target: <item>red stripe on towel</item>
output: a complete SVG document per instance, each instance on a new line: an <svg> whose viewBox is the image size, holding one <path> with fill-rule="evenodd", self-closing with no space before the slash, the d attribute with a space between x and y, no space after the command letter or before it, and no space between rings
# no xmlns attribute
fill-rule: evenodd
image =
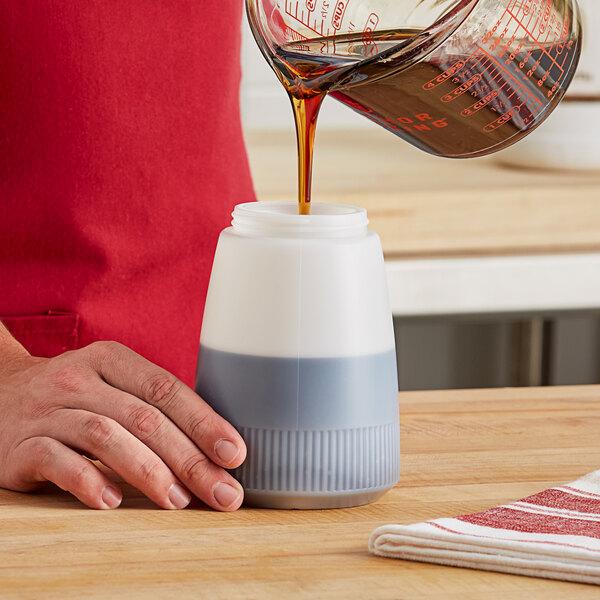
<svg viewBox="0 0 600 600"><path fill-rule="evenodd" d="M564 489L572 491L577 493L586 495L587 496L591 496L600 499L600 494L597 494L578 489L567 485L563 485L565 486L561 486L561 489Z"/></svg>
<svg viewBox="0 0 600 600"><path fill-rule="evenodd" d="M600 495L597 499L578 496L556 489L550 489L526 498L520 501L534 505L591 514L596 514L600 515Z"/></svg>
<svg viewBox="0 0 600 600"><path fill-rule="evenodd" d="M498 507L479 513L455 517L458 520L477 525L498 529L530 533L561 535L578 535L600 539L600 523L596 521L583 520L575 518L532 513L515 510L505 507Z"/></svg>
<svg viewBox="0 0 600 600"><path fill-rule="evenodd" d="M598 553L600 550L586 546L548 540L536 540L512 538L508 539L491 536L481 535L459 530L452 529L435 522L428 522L428 524L447 532L463 536L484 539L506 541L515 544L525 543L530 544L540 544L558 546L586 550L586 551ZM497 554L501 554L500 550Z"/></svg>

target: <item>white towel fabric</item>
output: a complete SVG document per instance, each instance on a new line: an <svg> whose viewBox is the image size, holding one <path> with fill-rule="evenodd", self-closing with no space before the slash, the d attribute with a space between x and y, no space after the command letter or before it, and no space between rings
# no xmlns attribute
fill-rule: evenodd
<svg viewBox="0 0 600 600"><path fill-rule="evenodd" d="M385 525L372 532L368 550L379 556L555 579L600 584L600 471L596 471L570 484L550 489L518 501L478 513L408 525Z"/></svg>

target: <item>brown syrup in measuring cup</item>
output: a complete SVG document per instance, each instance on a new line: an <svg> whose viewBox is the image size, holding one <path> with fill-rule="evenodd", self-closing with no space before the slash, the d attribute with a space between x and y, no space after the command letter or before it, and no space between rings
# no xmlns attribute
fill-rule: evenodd
<svg viewBox="0 0 600 600"><path fill-rule="evenodd" d="M566 41L558 57L543 47L506 54L500 59L489 46L481 45L469 56L454 51L450 45L440 47L424 57L411 57L408 43L422 30L403 29L314 39L293 42L278 48L272 62L291 98L295 114L298 140L299 176L299 214L310 214L312 156L316 123L322 100L328 94L417 147L438 156L460 158L481 156L507 147L538 125L562 98L574 73L567 70L580 51L579 42ZM406 56L400 51L407 45Z"/></svg>

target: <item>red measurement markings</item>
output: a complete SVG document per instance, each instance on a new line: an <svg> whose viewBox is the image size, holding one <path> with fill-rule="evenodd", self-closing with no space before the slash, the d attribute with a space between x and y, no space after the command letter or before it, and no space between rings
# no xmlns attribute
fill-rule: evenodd
<svg viewBox="0 0 600 600"><path fill-rule="evenodd" d="M422 85L423 89L428 90L434 89L456 74L463 69L467 61L468 60L460 60L451 67L435 78Z"/></svg>
<svg viewBox="0 0 600 600"><path fill-rule="evenodd" d="M532 11L533 0L523 0L520 10L522 10L523 16L525 16L529 15Z"/></svg>
<svg viewBox="0 0 600 600"><path fill-rule="evenodd" d="M542 21L539 27L540 34L543 34L546 30L550 16L553 4L553 0L547 0L547 3L543 13Z"/></svg>
<svg viewBox="0 0 600 600"><path fill-rule="evenodd" d="M565 17L563 24L563 28L561 38L561 43L564 44L567 42L569 30L571 25L571 22L568 13Z"/></svg>
<svg viewBox="0 0 600 600"><path fill-rule="evenodd" d="M492 80L495 81L500 77L505 82L504 85L508 85L512 87L512 82L522 87L521 85L511 73L503 66L500 63L495 57L482 48L481 47L481 52L485 57L482 62L487 64L486 71L489 73L495 72L496 73Z"/></svg>
<svg viewBox="0 0 600 600"><path fill-rule="evenodd" d="M513 78L515 85L513 88L509 83L506 87L513 92L506 96L506 101L511 100L514 105L512 109L491 123L484 127L484 131L490 132L498 128L512 120L518 114L523 120L524 124L528 124L534 117L534 113L543 106L542 102ZM524 111L526 116L522 115Z"/></svg>
<svg viewBox="0 0 600 600"><path fill-rule="evenodd" d="M438 76L423 85L424 90L431 90L449 80L460 87L442 97L442 102L449 102L467 92L478 100L460 113L464 117L469 117L492 103L500 108L501 116L484 127L484 131L491 132L518 117L525 125L533 122L535 118L533 114L543 107L542 101L529 90L525 81L521 82L521 77L536 78L537 87L542 87L556 67L558 81L564 77L567 54L564 50L568 41L570 22L567 16L561 24L552 11L553 0L510 0L506 11L484 38L483 45L490 45L489 52L482 47L471 57L457 63ZM516 70L517 75L513 74L515 60L520 50L526 51L530 51ZM540 77L535 73L542 62L549 66ZM476 63L480 63L478 76L472 74ZM545 36L541 34L536 37L532 32L541 30ZM547 93L550 97L558 84ZM479 59L474 65L472 61L476 55ZM503 112L501 106L509 105ZM534 63L530 60L535 55ZM518 39L520 44L515 48ZM498 87L492 90L495 83ZM460 83L470 77L465 83Z"/></svg>
<svg viewBox="0 0 600 600"><path fill-rule="evenodd" d="M306 0L306 7L310 13L311 12L314 11L316 7L316 0Z"/></svg>
<svg viewBox="0 0 600 600"><path fill-rule="evenodd" d="M539 109L542 105L540 101L536 98L532 96L521 108L521 115L524 127L526 127L536 120L535 114Z"/></svg>
<svg viewBox="0 0 600 600"><path fill-rule="evenodd" d="M463 94L474 86L482 80L482 74L476 74L467 81L461 85L452 92L441 97L441 101L445 103L450 102Z"/></svg>
<svg viewBox="0 0 600 600"><path fill-rule="evenodd" d="M309 3L316 5L316 0L286 0L284 7L284 12L290 17L285 21L294 20L300 26L299 29L305 28L319 36L325 36L329 35L329 29L325 29L323 25L323 20L318 18L308 7ZM297 32L291 25L289 29ZM302 39L307 39L306 35L302 35ZM314 17L311 24L311 16Z"/></svg>
<svg viewBox="0 0 600 600"><path fill-rule="evenodd" d="M557 47L557 51L556 55L559 56L562 54L565 49L568 37L568 33L570 26L570 19L568 15L566 15L564 20L563 27L561 34L561 38ZM563 64L564 66L564 61Z"/></svg>
<svg viewBox="0 0 600 600"><path fill-rule="evenodd" d="M512 98L516 93L520 101L531 96L531 93L518 81L516 77L509 72L497 59L486 52L482 48L482 52L486 55L486 59L489 63L488 72L491 73L495 71L495 75L491 81L496 82L499 78L501 82L500 88L504 90L507 95L507 99Z"/></svg>
<svg viewBox="0 0 600 600"><path fill-rule="evenodd" d="M371 13L367 19L365 26L363 30L364 33L368 34L373 32L377 26L379 22L379 16L375 13Z"/></svg>
<svg viewBox="0 0 600 600"><path fill-rule="evenodd" d="M523 107L531 108L529 112L533 113L543 104L524 88L520 90L516 90L506 99L509 100L515 96L517 97L512 101L513 107L519 111L519 115L523 117L522 111Z"/></svg>
<svg viewBox="0 0 600 600"><path fill-rule="evenodd" d="M363 31L363 43L365 50L365 56L374 56L377 52L377 46L374 40L371 35L373 33L379 22L379 16L375 13L371 13L368 17L365 25Z"/></svg>
<svg viewBox="0 0 600 600"><path fill-rule="evenodd" d="M488 83L496 82L500 87L490 93L497 92L494 98L487 99L487 95L482 100L487 100L487 104L504 92L505 97L505 101L512 100L515 105L512 109L493 122L484 127L484 131L489 132L494 130L508 122L517 114L520 113L521 107L530 105L532 113L539 109L542 105L541 101L536 98L494 57L481 48L480 51L485 55L484 64L486 64L486 70L489 74L494 76ZM476 102L473 106L466 109L467 113L462 116L471 116L472 112L468 112L480 104ZM484 107L481 106L477 109L479 110Z"/></svg>
<svg viewBox="0 0 600 600"><path fill-rule="evenodd" d="M495 89L489 93L483 98L469 107L463 110L460 114L464 117L469 117L476 113L498 97L500 93L500 89Z"/></svg>
<svg viewBox="0 0 600 600"><path fill-rule="evenodd" d="M288 26L286 26L285 31L286 38L292 41L297 42L305 40L309 39L308 38L297 31Z"/></svg>
<svg viewBox="0 0 600 600"><path fill-rule="evenodd" d="M540 0L523 0L519 8L515 10L513 5L507 8L501 20L503 20L507 16L516 22L517 26L515 30L515 35L520 25L529 35L533 39L529 32L534 30L543 15L543 9ZM532 21L537 15L537 19L533 26L531 25ZM527 23L524 23L524 18L529 16Z"/></svg>
<svg viewBox="0 0 600 600"><path fill-rule="evenodd" d="M533 43L539 49L546 55L551 62L555 65L564 73L562 66L557 63L554 57L550 54L545 46L541 44L539 40L515 15L509 12L512 18L518 25L517 30L520 26L527 35ZM540 62L539 58L535 67L536 68L530 68L528 72L528 76L532 76L535 70Z"/></svg>
<svg viewBox="0 0 600 600"><path fill-rule="evenodd" d="M525 102L523 106L528 109L531 114L531 117L533 117L534 113L542 107L542 102L537 98L533 96L529 96L531 97Z"/></svg>
<svg viewBox="0 0 600 600"><path fill-rule="evenodd" d="M439 76L423 85L424 90L431 90L450 80L458 85L460 81L459 72L464 72L463 78L468 77L481 62L480 73L475 73L465 82L459 85L454 91L443 96L440 101L447 103L451 101L475 87L483 80L486 86L501 79L498 85L498 90L480 90L470 93L476 97L485 92L485 96L463 112L463 116L470 116L497 98L502 88L507 88L508 92L515 87L523 89L516 79L493 58L490 54L481 47L468 58L458 62ZM490 77L489 81L483 79L483 73L488 73Z"/></svg>
<svg viewBox="0 0 600 600"><path fill-rule="evenodd" d="M514 5L507 8L507 11L520 17L521 15L524 17L534 12L534 8L535 0L522 0L521 4L518 9L515 10Z"/></svg>
<svg viewBox="0 0 600 600"><path fill-rule="evenodd" d="M461 112L463 117L469 117L492 103L501 109L509 102L510 109L483 128L487 133L495 130L517 117L525 124L531 123L535 118L533 114L543 107L543 103L529 90L527 80L521 82L521 78L533 78L544 57L544 64L550 64L548 69L536 83L542 87L555 67L559 70L557 81L564 77L567 52L559 59L567 44L570 25L568 16L561 25L552 12L553 0L510 0L503 15L486 35L483 41L484 45L490 44L490 52L482 47L470 57L458 62L441 74L423 85L423 89L431 91L449 80L460 87L442 97L442 102L449 102L467 92L476 98L476 102ZM546 39L534 36L532 32L538 31L541 20L545 23L543 30ZM520 50L527 54L521 63L515 66L515 60ZM479 74L474 75L475 67L479 62ZM555 90L556 86L547 93L550 97ZM535 53L535 63L530 62ZM511 72L516 69L517 76ZM499 87L492 90L494 84ZM520 44L515 48L518 39Z"/></svg>
<svg viewBox="0 0 600 600"><path fill-rule="evenodd" d="M513 108L491 123L490 123L484 127L484 131L491 132L512 120L512 119L519 111L518 107Z"/></svg>
<svg viewBox="0 0 600 600"><path fill-rule="evenodd" d="M556 38L555 37L552 41L552 45L548 48L548 39L550 35L551 31L550 27L544 41L544 46L547 48L546 52L548 56L552 56L552 53L557 42ZM550 67L550 68L546 73L547 75L552 68L553 67ZM555 57L556 59L556 54Z"/></svg>
<svg viewBox="0 0 600 600"><path fill-rule="evenodd" d="M526 28L530 31L534 31L538 26L543 16L543 9L540 0L535 0L535 2L532 2L532 8L531 15ZM534 19L535 17L535 22L531 23Z"/></svg>
<svg viewBox="0 0 600 600"><path fill-rule="evenodd" d="M343 18L348 4L348 0L338 0L333 13L332 24L333 28L337 31L341 29Z"/></svg>

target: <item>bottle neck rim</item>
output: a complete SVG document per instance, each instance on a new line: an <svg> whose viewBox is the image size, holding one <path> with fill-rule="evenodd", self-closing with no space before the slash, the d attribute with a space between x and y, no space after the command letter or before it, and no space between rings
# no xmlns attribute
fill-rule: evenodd
<svg viewBox="0 0 600 600"><path fill-rule="evenodd" d="M317 202L312 204L310 215L298 215L298 203L287 201L263 201L241 204L236 206L233 213L232 226L234 231L240 234L261 237L329 238L354 237L365 235L367 231L368 220L365 208L341 204Z"/></svg>

